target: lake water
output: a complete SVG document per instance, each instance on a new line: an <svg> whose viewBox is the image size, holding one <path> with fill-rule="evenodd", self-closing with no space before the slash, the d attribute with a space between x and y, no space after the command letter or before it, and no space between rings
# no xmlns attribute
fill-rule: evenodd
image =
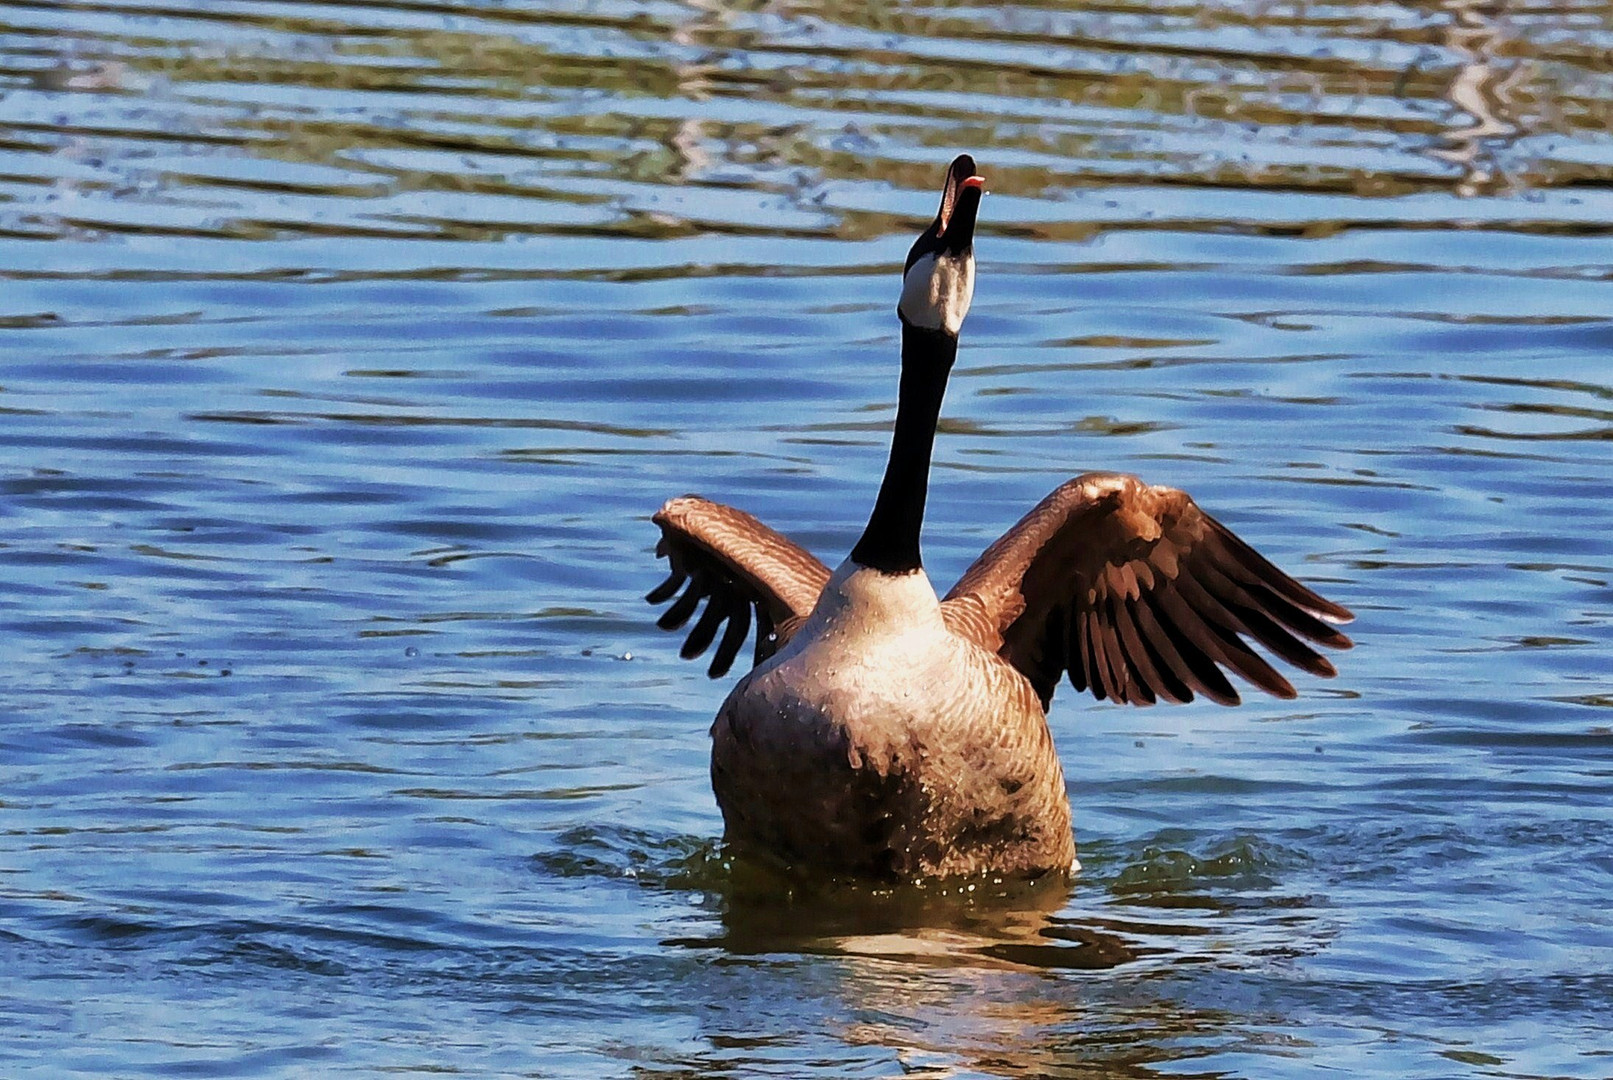
<svg viewBox="0 0 1613 1080"><path fill-rule="evenodd" d="M777 3L9 1L0 12L0 1073L9 1076L1185 1076L1613 1076L1613 281L1613 10L1606 2L1311 5L1130 0L1080 7ZM1305 681L1298 701L1133 710L1060 692L1053 709L1085 871L1068 893L770 894L727 865L706 772L708 722L725 691L653 627L653 509L685 490L742 505L836 563L860 531L883 463L894 398L898 269L957 151L974 152L990 183L977 244L981 275L939 441L925 553L943 588L1005 526L1068 475L1104 467L1183 487L1262 550L1359 615L1337 681Z"/></svg>

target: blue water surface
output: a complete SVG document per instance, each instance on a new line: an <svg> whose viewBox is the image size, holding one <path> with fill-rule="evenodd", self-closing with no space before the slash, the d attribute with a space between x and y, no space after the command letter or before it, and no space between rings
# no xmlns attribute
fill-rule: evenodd
<svg viewBox="0 0 1613 1080"><path fill-rule="evenodd" d="M1613 78L1608 4L1308 6L1132 2L1096 6L471 2L460 4L17 0L0 11L0 1073L9 1076L1185 1076L1604 1077L1613 1072L1613 450ZM988 177L977 290L938 443L924 551L942 587L1052 486L1088 468L1120 469L1183 488L1276 561L1359 614L1338 680L1305 683L1298 700L1131 710L1060 691L1050 716L1071 788L1084 873L1069 892L778 895L728 865L706 774L709 721L725 691L653 627L655 507L688 490L746 508L836 564L860 531L883 465L895 396L897 274L952 154L966 149Z"/></svg>

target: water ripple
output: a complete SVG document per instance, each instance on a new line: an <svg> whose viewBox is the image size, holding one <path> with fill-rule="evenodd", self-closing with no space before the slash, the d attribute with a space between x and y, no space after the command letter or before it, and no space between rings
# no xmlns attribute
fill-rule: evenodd
<svg viewBox="0 0 1613 1080"><path fill-rule="evenodd" d="M470 2L176 4L158 0L22 0L0 10L0 753L1 1054L19 1075L475 1072L479 1075L1296 1075L1318 1066L1391 1076L1603 1076L1608 1052L1608 649L1613 640L1608 268L1613 262L1613 38L1606 3L1303 6L1125 0L1095 6ZM834 561L853 543L883 462L894 392L892 286L911 235L931 219L940 162L968 148L988 175L977 294L938 446L925 557L943 585L1052 486L1085 468L1119 468L1190 489L1203 506L1361 615L1337 682L1238 710L1116 710L1060 694L1051 719L1068 773L1084 872L1072 888L803 891L728 860L707 779L707 726L724 689L677 663L639 598L655 584L653 507L691 488L749 509Z"/></svg>

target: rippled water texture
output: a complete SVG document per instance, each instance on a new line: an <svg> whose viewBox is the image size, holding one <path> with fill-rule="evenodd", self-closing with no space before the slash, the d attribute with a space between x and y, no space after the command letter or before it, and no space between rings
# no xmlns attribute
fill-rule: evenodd
<svg viewBox="0 0 1613 1080"><path fill-rule="evenodd" d="M1187 1076L1604 1077L1613 1072L1613 811L1613 378L1613 10L1604 3L910 5L851 4L12 1L0 8L0 1064L5 1076ZM724 691L652 627L653 508L689 489L748 508L836 563L859 531L883 462L895 387L897 269L957 150L987 173L979 285L939 442L926 556L943 586L1025 508L1076 471L1117 467L1184 488L1267 553L1360 614L1339 680L1304 685L1299 701L1129 710L1061 693L1051 717L1070 781L1085 872L1071 893L782 894L726 863L706 776L707 724Z"/></svg>

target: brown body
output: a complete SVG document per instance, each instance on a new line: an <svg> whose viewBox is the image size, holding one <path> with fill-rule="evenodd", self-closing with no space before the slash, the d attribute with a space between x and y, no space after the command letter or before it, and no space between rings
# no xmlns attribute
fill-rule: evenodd
<svg viewBox="0 0 1613 1080"><path fill-rule="evenodd" d="M734 847L805 869L903 879L994 873L1033 876L1072 871L1075 851L1063 774L1046 722L1046 709L1061 677L1099 697L1141 706L1204 697L1226 705L1239 703L1226 671L1277 697L1295 697L1294 688L1248 641L1313 675L1332 676L1334 667L1307 644L1350 647L1334 626L1352 615L1289 577L1203 511L1183 492L1115 473L1085 473L1059 486L981 555L944 599L938 599L921 567L919 543L935 429L974 283L972 236L983 182L966 154L950 166L938 216L909 252L898 311L903 329L899 403L889 462L867 527L846 562L833 574L810 553L742 511L691 495L668 501L654 517L672 573L648 598L658 604L683 591L658 624L676 630L706 602L680 653L690 659L716 643L710 676L727 673L756 620L755 668L728 695L713 725L712 782Z"/></svg>
<svg viewBox="0 0 1613 1080"><path fill-rule="evenodd" d="M1024 876L1073 868L1075 852L1063 774L1040 702L1028 681L1002 658L953 632L923 571L897 577L849 564L828 583L811 616L786 645L742 679L720 708L713 726L712 782L731 843L743 850L833 871L904 879L972 874L986 869Z"/></svg>

